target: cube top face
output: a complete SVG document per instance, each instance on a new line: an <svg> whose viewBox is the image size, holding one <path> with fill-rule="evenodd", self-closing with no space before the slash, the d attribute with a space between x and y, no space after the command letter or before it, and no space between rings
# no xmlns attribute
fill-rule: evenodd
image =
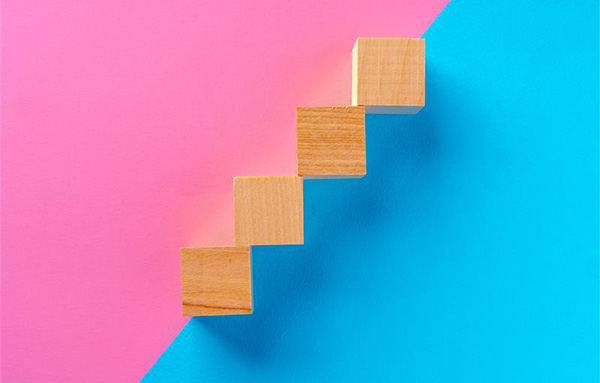
<svg viewBox="0 0 600 383"><path fill-rule="evenodd" d="M412 38L358 38L353 49L353 58L352 105L379 106L392 106L404 108L405 113L414 113L424 106L425 100L425 40ZM385 114L385 108L373 108L375 110ZM370 113L370 107L366 111Z"/></svg>
<svg viewBox="0 0 600 383"><path fill-rule="evenodd" d="M357 106L351 107L344 106L340 107L302 107L297 109L297 145L298 175L308 178L324 178L361 177L366 174L365 116L365 110L363 106Z"/></svg>
<svg viewBox="0 0 600 383"><path fill-rule="evenodd" d="M236 245L265 245L304 244L303 217L303 177L289 176L278 176L276 177L234 177L234 203L235 241Z"/></svg>
<svg viewBox="0 0 600 383"><path fill-rule="evenodd" d="M183 316L193 316L245 314L252 314L251 250L247 245L237 247L187 248L181 249L182 265L182 300Z"/></svg>

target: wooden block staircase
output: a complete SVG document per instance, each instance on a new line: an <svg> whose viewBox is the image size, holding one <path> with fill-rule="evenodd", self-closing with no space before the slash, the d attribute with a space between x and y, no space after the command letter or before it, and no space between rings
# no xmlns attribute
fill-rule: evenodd
<svg viewBox="0 0 600 383"><path fill-rule="evenodd" d="M303 179L360 178L366 175L365 113L416 114L425 104L425 40L412 38L357 38L352 54L352 106L314 107L298 107L297 112L297 176L253 177L234 177L234 192L235 247L183 248L181 252L182 262L182 309L185 316L252 314L251 247L255 245L304 244L303 213Z"/></svg>

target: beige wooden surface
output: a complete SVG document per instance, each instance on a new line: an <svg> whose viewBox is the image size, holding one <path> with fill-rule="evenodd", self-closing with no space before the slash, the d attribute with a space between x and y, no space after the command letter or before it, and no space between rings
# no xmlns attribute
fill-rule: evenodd
<svg viewBox="0 0 600 383"><path fill-rule="evenodd" d="M274 177L234 177L234 203L235 245L261 245L304 244L303 217L303 182L302 177L290 176L278 176Z"/></svg>
<svg viewBox="0 0 600 383"><path fill-rule="evenodd" d="M249 246L239 246L237 247L188 248L181 249L182 271L182 301L183 315L188 316L223 315L238 314L252 314L251 250Z"/></svg>
<svg viewBox="0 0 600 383"><path fill-rule="evenodd" d="M363 106L338 106L334 107L297 107L297 163L298 175L308 178L320 178L361 177L366 174L365 119L365 111Z"/></svg>
<svg viewBox="0 0 600 383"><path fill-rule="evenodd" d="M367 113L400 113L413 114L419 111L425 103L425 40L412 38L358 38L353 49L352 88L352 105L365 105Z"/></svg>

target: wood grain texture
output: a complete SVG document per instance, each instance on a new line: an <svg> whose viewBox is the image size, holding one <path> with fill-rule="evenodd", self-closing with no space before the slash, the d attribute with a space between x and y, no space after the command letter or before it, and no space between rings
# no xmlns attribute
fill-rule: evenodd
<svg viewBox="0 0 600 383"><path fill-rule="evenodd" d="M183 316L196 316L246 314L252 314L251 250L249 246L240 246L236 247L188 248L181 249L182 267L182 298Z"/></svg>
<svg viewBox="0 0 600 383"><path fill-rule="evenodd" d="M265 245L304 244L303 217L303 177L289 176L277 176L275 177L234 177L234 203L235 241L236 245Z"/></svg>
<svg viewBox="0 0 600 383"><path fill-rule="evenodd" d="M352 105L362 105L367 106L366 113L389 113L412 114L417 113L425 103L425 40L412 38L358 38L353 49L352 88Z"/></svg>
<svg viewBox="0 0 600 383"><path fill-rule="evenodd" d="M365 117L365 109L361 106L337 106L335 107L297 107L297 163L298 175L308 178L335 178L348 177L357 178L366 175Z"/></svg>

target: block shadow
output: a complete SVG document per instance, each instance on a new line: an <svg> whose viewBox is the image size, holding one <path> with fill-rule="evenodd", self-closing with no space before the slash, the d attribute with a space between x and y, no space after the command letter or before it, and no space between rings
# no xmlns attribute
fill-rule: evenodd
<svg viewBox="0 0 600 383"><path fill-rule="evenodd" d="M369 263L386 261L386 257L394 257L398 254L379 254L375 257L351 257L354 249L367 247L369 240L376 238L381 227L396 225L398 236L402 236L407 214L414 205L422 205L436 193L436 186L443 172L444 144L444 126L439 109L451 110L455 102L451 91L457 87L446 76L433 70L428 62L427 75L427 106L416 116L367 115L367 176L358 180L305 180L304 202L305 208L305 246L273 246L255 247L253 251L254 314L249 316L201 317L192 319L194 325L199 324L219 338L234 352L248 362L259 364L281 363L294 355L293 345L279 340L296 321L302 321L303 316L314 305L320 305L330 290L339 289L345 278L337 278L332 275L351 275L365 270Z"/></svg>

